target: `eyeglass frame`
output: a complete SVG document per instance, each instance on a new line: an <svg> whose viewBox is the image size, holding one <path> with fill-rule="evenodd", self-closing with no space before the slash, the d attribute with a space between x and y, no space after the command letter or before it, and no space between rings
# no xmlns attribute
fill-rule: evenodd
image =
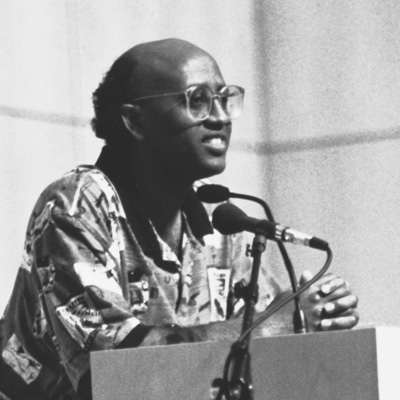
<svg viewBox="0 0 400 400"><path fill-rule="evenodd" d="M186 104L186 110L189 116L196 121L200 122L206 120L210 116L213 104L216 98L219 98L221 104L222 91L229 87L237 88L241 96L242 105L245 92L245 89L239 86L235 85L226 85L217 93L213 93L211 89L207 86L203 84L198 84L200 85L195 85L191 86L184 91L167 93L162 94L145 96L137 98L131 101L131 105L138 101L156 98L185 94ZM205 87L211 91L212 95L211 100L211 105L209 110L207 114L204 118L195 118L192 114L190 110L190 106L189 97L191 92L200 87ZM225 114L230 120L238 118L240 114L236 117L232 118L223 110ZM243 105L240 111L242 111Z"/></svg>

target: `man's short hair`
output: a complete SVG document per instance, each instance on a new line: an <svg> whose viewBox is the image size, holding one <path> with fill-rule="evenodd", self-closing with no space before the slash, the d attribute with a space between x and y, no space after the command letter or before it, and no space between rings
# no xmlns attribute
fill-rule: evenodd
<svg viewBox="0 0 400 400"><path fill-rule="evenodd" d="M124 126L121 117L120 111L123 104L129 102L127 98L127 89L132 71L133 66L122 57L115 61L110 69L105 75L98 87L93 93L92 98L95 116L92 120L92 127L97 137L105 140L108 145L116 145L125 143L130 140L130 136Z"/></svg>

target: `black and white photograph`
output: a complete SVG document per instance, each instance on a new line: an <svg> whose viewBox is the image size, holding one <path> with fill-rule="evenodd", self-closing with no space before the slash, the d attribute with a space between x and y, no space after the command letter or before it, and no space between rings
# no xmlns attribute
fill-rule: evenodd
<svg viewBox="0 0 400 400"><path fill-rule="evenodd" d="M400 2L395 0L35 0L0 1L0 349L0 400L400 400L397 378L400 368L400 226L400 18Z"/></svg>

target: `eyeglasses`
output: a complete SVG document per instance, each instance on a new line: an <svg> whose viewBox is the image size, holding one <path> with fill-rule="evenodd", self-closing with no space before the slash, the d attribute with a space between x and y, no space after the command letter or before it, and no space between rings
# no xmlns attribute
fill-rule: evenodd
<svg viewBox="0 0 400 400"><path fill-rule="evenodd" d="M238 86L230 85L223 87L218 93L214 94L210 88L204 85L196 85L198 86L193 86L182 92L178 92L140 97L132 101L132 103L144 100L161 97L185 95L186 101L187 114L195 121L201 121L205 120L210 116L212 109L214 100L218 99L223 111L229 119L233 120L239 117L242 111L243 105L244 89Z"/></svg>

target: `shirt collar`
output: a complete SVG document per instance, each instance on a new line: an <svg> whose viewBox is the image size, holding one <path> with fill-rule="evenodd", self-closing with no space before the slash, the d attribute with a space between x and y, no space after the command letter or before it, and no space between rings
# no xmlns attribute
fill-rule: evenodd
<svg viewBox="0 0 400 400"><path fill-rule="evenodd" d="M120 197L130 226L145 254L157 261L162 261L162 251L156 234L147 216L141 200L136 188L136 186L128 176L128 172L123 158L116 149L104 146L99 158L96 163L97 168L101 170L112 182ZM182 209L186 217L192 233L203 244L203 237L208 234L212 234L213 230L207 213L203 205L197 197L193 189L191 189L188 194L183 204Z"/></svg>

